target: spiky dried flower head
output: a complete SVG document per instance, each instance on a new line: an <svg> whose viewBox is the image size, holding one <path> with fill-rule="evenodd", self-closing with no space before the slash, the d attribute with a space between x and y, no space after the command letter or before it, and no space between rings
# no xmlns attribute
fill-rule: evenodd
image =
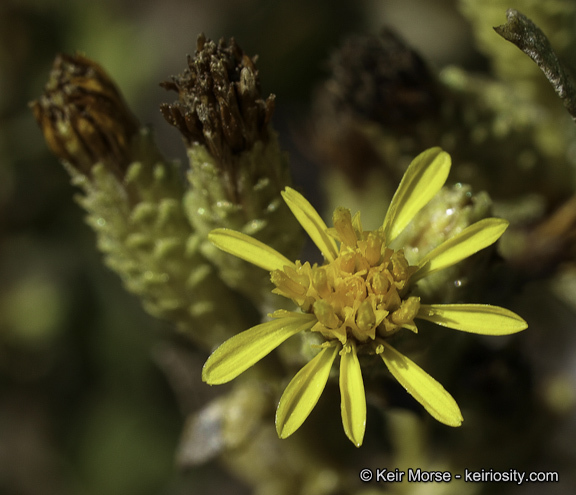
<svg viewBox="0 0 576 495"><path fill-rule="evenodd" d="M197 40L197 48L194 56L188 56L188 67L182 74L160 84L167 90L175 90L180 98L176 103L162 105L161 110L166 120L180 131L188 146L197 143L204 144L210 152L215 157L225 166L229 163L231 156L252 148L257 141L267 140L269 123L274 109L274 94L262 99L255 57L248 56L233 39L227 40L223 38L217 43L201 34Z"/></svg>

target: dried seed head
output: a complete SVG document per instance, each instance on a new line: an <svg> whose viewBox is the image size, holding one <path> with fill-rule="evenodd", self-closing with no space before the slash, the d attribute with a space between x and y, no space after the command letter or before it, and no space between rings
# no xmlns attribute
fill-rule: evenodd
<svg viewBox="0 0 576 495"><path fill-rule="evenodd" d="M338 50L333 53L329 62L331 77L326 83L323 91L337 113L343 112L387 126L413 126L416 122L437 112L439 107L439 96L434 77L421 57L390 30L384 29L379 36L361 36L348 38Z"/></svg>
<svg viewBox="0 0 576 495"><path fill-rule="evenodd" d="M103 163L119 177L123 177L128 166L131 162L131 140L139 131L139 123L127 106L117 87L101 67L90 59L79 54L71 55L60 54L55 59L51 73L43 95L31 104L34 115L43 132L49 147L59 158L69 163L80 172L89 176L92 166L97 163Z"/></svg>
<svg viewBox="0 0 576 495"><path fill-rule="evenodd" d="M314 133L314 146L322 162L342 172L353 186L363 188L371 170L382 169L394 177L397 173L382 154L380 144L374 142L373 129L394 136L415 136L422 122L437 119L442 101L442 96L433 74L421 57L392 31L385 29L378 35L348 37L331 56L328 65L330 76L315 92L313 123Z"/></svg>
<svg viewBox="0 0 576 495"><path fill-rule="evenodd" d="M164 89L177 91L180 99L172 104L162 104L161 110L166 120L180 131L189 146L198 143L205 145L213 156L225 167L229 163L232 156L246 150L250 150L258 140L267 141L268 135L268 124L272 116L274 105L274 95L270 95L265 101L261 96L258 74L255 64L256 59L246 55L233 39L228 40L222 39L217 43L207 39L203 34L198 37L196 54L192 57L188 56L188 67L182 74L160 84Z"/></svg>

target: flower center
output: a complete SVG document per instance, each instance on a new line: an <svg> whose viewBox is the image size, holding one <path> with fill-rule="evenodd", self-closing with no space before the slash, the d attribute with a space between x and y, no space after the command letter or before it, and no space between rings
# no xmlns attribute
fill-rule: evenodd
<svg viewBox="0 0 576 495"><path fill-rule="evenodd" d="M401 297L409 279L416 269L408 264L402 250L395 251L387 247L382 229L363 232L358 213L352 220L349 209L339 208L334 213L334 228L328 232L340 242L340 250L336 259L321 266L296 261L296 268L286 266L283 270L272 271L272 280L276 287L274 292L291 299L305 312L314 313L318 321L311 330L319 332L327 339L339 339L344 345L349 337L362 344L377 337L387 337L401 328L416 330L414 320L420 305L418 297Z"/></svg>

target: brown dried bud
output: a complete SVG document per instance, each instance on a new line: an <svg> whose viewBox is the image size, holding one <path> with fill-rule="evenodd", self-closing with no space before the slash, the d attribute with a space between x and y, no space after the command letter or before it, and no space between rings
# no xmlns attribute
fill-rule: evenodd
<svg viewBox="0 0 576 495"><path fill-rule="evenodd" d="M56 57L44 94L37 100L30 104L36 119L42 129L46 141L51 150L61 159L69 163L81 173L89 175L94 164L102 162L119 177L123 177L127 167L132 162L130 145L132 138L139 132L139 123L128 108L115 84L98 64L79 54L71 55L60 54Z"/></svg>
<svg viewBox="0 0 576 495"><path fill-rule="evenodd" d="M162 104L161 110L166 120L172 125L178 128L188 145L199 143L205 145L213 156L223 164L227 164L232 156L246 150L250 150L257 141L266 141L268 137L268 127L274 108L274 95L270 95L265 101L261 98L259 78L255 64L256 58L249 58L232 38L228 41L221 39L217 44L201 34L198 38L195 57L188 57L188 68L182 74L160 84L164 89L178 91L179 101L172 104Z"/></svg>
<svg viewBox="0 0 576 495"><path fill-rule="evenodd" d="M331 77L322 90L337 112L347 112L361 118L387 126L412 126L419 120L437 112L440 101L434 78L422 58L390 30L384 28L379 36L360 36L347 38L341 48L334 52L329 62Z"/></svg>
<svg viewBox="0 0 576 495"><path fill-rule="evenodd" d="M341 171L354 186L363 188L371 170L382 169L393 176L397 175L384 160L379 147L366 130L374 128L395 136L414 136L421 122L437 117L442 97L433 75L421 57L392 31L384 29L378 37L374 35L349 37L332 55L329 61L330 78L316 90L314 105L314 146L322 161Z"/></svg>

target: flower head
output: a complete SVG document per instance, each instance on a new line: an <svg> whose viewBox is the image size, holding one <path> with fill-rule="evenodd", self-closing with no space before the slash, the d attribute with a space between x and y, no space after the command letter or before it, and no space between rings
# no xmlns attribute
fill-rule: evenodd
<svg viewBox="0 0 576 495"><path fill-rule="evenodd" d="M419 155L409 166L394 196L382 225L375 231L363 231L359 213L352 217L349 210L337 208L333 216L334 228L328 228L316 211L303 196L288 187L283 193L284 199L297 219L324 255L323 265L290 261L272 248L242 233L219 228L210 234L211 241L221 249L270 271L275 292L294 301L301 310L295 311L278 310L271 315L272 319L232 337L215 350L204 365L203 378L209 385L228 382L253 365L290 337L300 332L309 331L319 334L323 340L318 354L300 370L285 389L277 408L276 425L279 436L284 439L298 429L313 409L324 389L336 357L340 355L340 374L341 410L344 432L356 446L362 445L366 419L366 402L362 375L358 357L360 353L378 355L398 382L437 420L449 426L459 426L463 419L458 405L442 385L391 345L388 338L403 328L417 332L416 319L423 319L461 331L491 335L511 334L527 328L526 322L517 315L501 307L479 304L424 304L411 291L418 280L458 262L495 242L507 228L508 222L502 219L488 218L474 223L429 252L415 265L410 266L395 240L418 212L445 184L451 165L450 156L439 148L432 148Z"/></svg>
<svg viewBox="0 0 576 495"><path fill-rule="evenodd" d="M118 88L105 71L95 62L80 54L70 55L60 54L55 59L51 73L43 95L31 104L34 115L44 134L48 146L57 156L85 175L90 176L93 166L97 163L102 163L119 177L123 178L129 165L134 161L132 142L139 132L140 124L126 104Z"/></svg>
<svg viewBox="0 0 576 495"><path fill-rule="evenodd" d="M221 161L223 167L230 167L231 156L250 149L259 141L266 141L269 137L269 125L274 109L275 95L262 99L259 77L255 57L248 56L232 37L229 41L223 38L217 43L200 34L197 40L197 49L194 57L188 57L188 66L184 73L160 84L166 89L176 91L180 99L172 104L161 104L161 110L167 122L178 128L189 146L199 142L205 144L211 154Z"/></svg>

